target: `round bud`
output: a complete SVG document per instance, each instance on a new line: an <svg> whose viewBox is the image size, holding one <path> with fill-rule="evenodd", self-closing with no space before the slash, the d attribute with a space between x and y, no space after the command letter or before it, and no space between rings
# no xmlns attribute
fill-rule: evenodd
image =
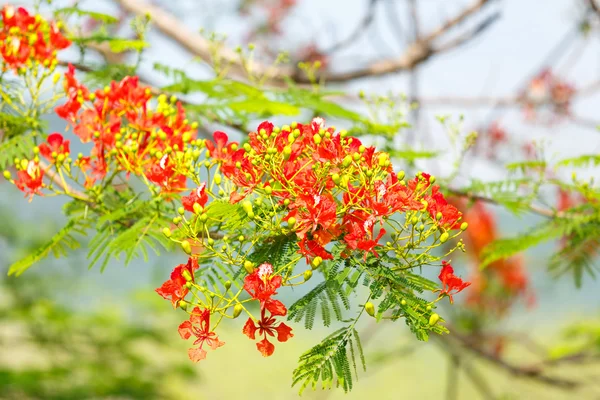
<svg viewBox="0 0 600 400"><path fill-rule="evenodd" d="M191 245L189 241L185 240L180 243L181 247L186 254L190 255L192 251L191 249Z"/></svg>
<svg viewBox="0 0 600 400"><path fill-rule="evenodd" d="M193 205L193 209L195 214L201 214L203 210L202 206L198 203L194 203Z"/></svg>
<svg viewBox="0 0 600 400"><path fill-rule="evenodd" d="M181 215L183 215L185 212L185 208L183 207L179 207L177 210L177 212Z"/></svg>
<svg viewBox="0 0 600 400"><path fill-rule="evenodd" d="M248 218L253 219L255 218L255 216L254 212L250 211L252 212L247 213Z"/></svg>
<svg viewBox="0 0 600 400"><path fill-rule="evenodd" d="M184 278L188 282L193 280L193 278L189 271L184 269L181 274Z"/></svg>
<svg viewBox="0 0 600 400"><path fill-rule="evenodd" d="M440 221L443 217L443 214L441 212L437 212L436 216L436 220Z"/></svg>
<svg viewBox="0 0 600 400"><path fill-rule="evenodd" d="M6 180L10 180L11 179L11 175L10 171L6 170L3 173L3 175Z"/></svg>
<svg viewBox="0 0 600 400"><path fill-rule="evenodd" d="M239 241L242 242L246 239L245 238L243 235L240 235L238 238Z"/></svg>
<svg viewBox="0 0 600 400"><path fill-rule="evenodd" d="M312 277L313 273L311 269L309 269L305 271L303 275L304 276L304 280L305 282L308 281Z"/></svg>
<svg viewBox="0 0 600 400"><path fill-rule="evenodd" d="M201 222L206 222L208 218L208 215L206 213L202 213L199 218Z"/></svg>
<svg viewBox="0 0 600 400"><path fill-rule="evenodd" d="M221 175L217 174L214 176L214 180L215 184L220 185L222 181L222 179Z"/></svg>
<svg viewBox="0 0 600 400"><path fill-rule="evenodd" d="M214 239L210 238L208 238L207 242L209 246L213 246L214 244Z"/></svg>
<svg viewBox="0 0 600 400"><path fill-rule="evenodd" d="M270 186L266 186L265 189L265 191L267 195L271 195L273 190Z"/></svg>
<svg viewBox="0 0 600 400"><path fill-rule="evenodd" d="M402 299L401 301L401 305L405 306L406 304L407 306L407 303L405 299Z"/></svg>
<svg viewBox="0 0 600 400"><path fill-rule="evenodd" d="M228 290L230 289L228 288L230 288L232 284L231 281L229 281L229 280L225 282L224 285L225 289Z"/></svg>
<svg viewBox="0 0 600 400"><path fill-rule="evenodd" d="M349 155L347 155L343 160L342 165L344 166L342 167L347 167L351 165L352 161L352 157Z"/></svg>
<svg viewBox="0 0 600 400"><path fill-rule="evenodd" d="M375 308L372 302L367 302L364 307L366 312L371 316L374 317L375 313Z"/></svg>
<svg viewBox="0 0 600 400"><path fill-rule="evenodd" d="M172 234L171 230L167 227L163 228L162 232L165 237L170 238Z"/></svg>
<svg viewBox="0 0 600 400"><path fill-rule="evenodd" d="M254 266L252 262L248 260L247 259L244 263L244 267L249 275L250 274L254 271Z"/></svg>
<svg viewBox="0 0 600 400"><path fill-rule="evenodd" d="M313 139L316 145L320 144L322 140L320 135L316 134L314 136L313 134Z"/></svg>
<svg viewBox="0 0 600 400"><path fill-rule="evenodd" d="M468 224L467 222L463 222L460 227L461 230L463 231L467 229L468 228Z"/></svg>
<svg viewBox="0 0 600 400"><path fill-rule="evenodd" d="M333 181L336 185L340 183L341 179L340 175L336 173L335 173L332 175L332 179Z"/></svg>
<svg viewBox="0 0 600 400"><path fill-rule="evenodd" d="M360 145L358 151L359 149L359 153L362 153L360 154L364 153L365 149L366 151L366 147L364 145Z"/></svg>
<svg viewBox="0 0 600 400"><path fill-rule="evenodd" d="M432 326L436 325L438 322L440 318L440 316L436 313L432 313L429 319L429 325Z"/></svg>
<svg viewBox="0 0 600 400"><path fill-rule="evenodd" d="M430 175L429 182L431 184L435 183L436 179L436 177L432 175L431 177Z"/></svg>
<svg viewBox="0 0 600 400"><path fill-rule="evenodd" d="M286 207L287 206L290 204L290 200L289 199L285 199L283 203Z"/></svg>
<svg viewBox="0 0 600 400"><path fill-rule="evenodd" d="M405 175L405 172L402 170L398 172L397 177L397 178L399 181L404 179Z"/></svg>
<svg viewBox="0 0 600 400"><path fill-rule="evenodd" d="M445 243L449 238L449 234L446 232L444 232L440 237L440 241L441 243Z"/></svg>
<svg viewBox="0 0 600 400"><path fill-rule="evenodd" d="M234 307L233 314L233 318L237 318L241 313L243 310L243 306L240 304L236 304Z"/></svg>
<svg viewBox="0 0 600 400"><path fill-rule="evenodd" d="M180 300L178 304L179 307L184 310L187 310L187 302L183 300Z"/></svg>
<svg viewBox="0 0 600 400"><path fill-rule="evenodd" d="M323 260L322 257L318 256L314 258L311 263L312 269L317 269L321 264Z"/></svg>

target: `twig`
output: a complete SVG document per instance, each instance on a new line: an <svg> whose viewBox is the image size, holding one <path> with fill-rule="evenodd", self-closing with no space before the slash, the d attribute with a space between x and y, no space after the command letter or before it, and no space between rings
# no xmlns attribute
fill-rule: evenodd
<svg viewBox="0 0 600 400"><path fill-rule="evenodd" d="M374 62L363 68L341 73L325 72L316 78L332 82L344 82L365 77L380 76L404 70L410 70L416 65L426 60L435 53L432 49L432 43L444 34L470 17L492 0L477 0L454 17L424 36L422 40L413 43L407 47L402 55L395 59L387 59ZM187 27L174 16L158 7L140 0L115 0L126 10L138 15L148 15L156 27L167 36L195 55L212 65L214 64L212 47L210 41ZM283 84L285 79L291 79L297 83L311 83L310 79L303 72L290 65L268 66L257 62L245 63L253 74L266 78L273 84ZM224 46L219 48L216 54L225 64L229 64L230 74L246 77L247 73L239 54Z"/></svg>
<svg viewBox="0 0 600 400"><path fill-rule="evenodd" d="M346 38L340 41L332 46L328 49L323 52L326 54L331 54L355 42L368 28L372 23L374 19L376 6L379 0L369 0L369 3L367 11L353 32Z"/></svg>

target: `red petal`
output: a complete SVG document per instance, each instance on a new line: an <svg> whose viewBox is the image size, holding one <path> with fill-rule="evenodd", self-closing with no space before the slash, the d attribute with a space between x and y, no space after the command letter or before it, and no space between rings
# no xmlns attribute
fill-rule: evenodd
<svg viewBox="0 0 600 400"><path fill-rule="evenodd" d="M250 339L255 340L255 333L257 329L252 319L250 318L249 318L246 323L243 329L243 334L247 335Z"/></svg>
<svg viewBox="0 0 600 400"><path fill-rule="evenodd" d="M206 357L207 352L204 350L200 348L190 348L188 351L188 355L191 361L195 362L199 362L201 360L205 359Z"/></svg>
<svg viewBox="0 0 600 400"><path fill-rule="evenodd" d="M275 346L265 338L264 339L256 344L257 348L261 354L265 357L271 356L275 350Z"/></svg>
<svg viewBox="0 0 600 400"><path fill-rule="evenodd" d="M63 142L64 140L63 136L59 133L53 133L48 136L47 141L50 146L54 149L57 150Z"/></svg>
<svg viewBox="0 0 600 400"><path fill-rule="evenodd" d="M217 148L220 149L226 146L228 139L228 138L227 134L221 131L215 131L213 135Z"/></svg>
<svg viewBox="0 0 600 400"><path fill-rule="evenodd" d="M181 338L186 340L190 338L193 331L192 330L192 325L190 321L185 321L179 326L178 330L181 337Z"/></svg>
<svg viewBox="0 0 600 400"><path fill-rule="evenodd" d="M273 316L285 316L287 313L287 309L285 306L281 301L273 299L269 299L265 301L264 306L271 314Z"/></svg>
<svg viewBox="0 0 600 400"><path fill-rule="evenodd" d="M294 336L291 332L292 328L283 323L279 323L281 324L276 328L278 335L278 341L283 342L285 342L290 338Z"/></svg>

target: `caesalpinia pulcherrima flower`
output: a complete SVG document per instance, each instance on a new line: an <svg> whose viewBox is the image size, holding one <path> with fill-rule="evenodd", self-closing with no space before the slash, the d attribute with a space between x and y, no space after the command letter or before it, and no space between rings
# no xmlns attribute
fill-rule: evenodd
<svg viewBox="0 0 600 400"><path fill-rule="evenodd" d="M2 70L18 70L22 68L30 68L38 64L53 69L57 63L56 57L57 51L62 50L70 46L71 42L62 35L58 25L53 22L48 22L39 15L31 15L25 8L8 5L4 5L0 12L2 19L0 27L0 55L2 59Z"/></svg>
<svg viewBox="0 0 600 400"><path fill-rule="evenodd" d="M241 143L231 141L226 133L217 130L211 140L196 139L198 123L189 121L182 104L174 97L156 96L134 76L127 76L101 89L91 90L77 79L74 66L69 65L63 77L64 101L55 108L56 114L68 122L74 137L90 145L91 150L72 159L70 153L71 140L58 133L49 134L34 152L33 159L16 159L17 178L12 181L9 170L3 174L30 197L42 194L42 190L71 196L101 217L95 206L102 204L107 187L118 197L117 183L132 190L127 180L134 177L147 186L155 220L164 221L165 208L177 211L170 228L163 226L163 234L189 255L187 262L174 268L170 277L155 292L191 316L178 327L182 339L196 338L188 356L195 362L205 358L207 346L213 350L223 345L214 331L223 320L249 314L241 332L253 340L262 356L273 355L275 341L284 342L293 337L292 328L281 320L289 314L287 306L274 297L281 288L305 284L317 268L331 268L334 260L362 275L366 269L379 274L404 275L414 268L436 264L441 259L430 251L456 237L467 227L458 208L447 202L432 176L422 172L406 180L404 171L394 172L389 154L329 126L319 116L306 124L295 123L279 127L266 120ZM19 8L3 7L0 34L3 66L21 72L22 67L38 62L53 68L57 51L69 45L56 26ZM430 323L417 328L442 333L431 310L437 300L426 303L415 296L410 303L398 300L404 309L396 308L393 320L410 308L428 318ZM440 278L442 285L438 299L455 295L470 284L455 276L452 267L444 261ZM85 189L84 193L69 191L69 178ZM389 281L382 286L391 289L401 285L401 281ZM298 273L297 269L303 259L311 267ZM272 242L280 242L279 250L267 250ZM375 306L369 301L368 315L375 316ZM281 247L290 254L278 260ZM253 303L259 307L258 317L253 316ZM144 233L156 235L151 224ZM137 222L129 220L122 225L126 228ZM462 246L458 242L447 254Z"/></svg>

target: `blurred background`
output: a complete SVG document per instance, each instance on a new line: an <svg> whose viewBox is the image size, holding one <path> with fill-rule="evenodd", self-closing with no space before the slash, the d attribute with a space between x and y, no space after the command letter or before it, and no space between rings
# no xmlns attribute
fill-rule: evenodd
<svg viewBox="0 0 600 400"><path fill-rule="evenodd" d="M153 1L153 5L174 15L191 29L228 35L224 43L232 47L253 42L263 60L287 50L292 61L320 61L329 88L344 91L335 101L364 113L370 112L359 100L359 92L408 99L397 104L410 127L398 136L398 143L417 152L441 152L435 159L415 159L410 167L444 177L457 156L445 129L435 116L448 115L460 123L460 130L480 132L476 146L466 155L454 182L501 180L506 176L505 163L530 158L542 149L548 159L600 152L600 59L600 5L591 0L494 0L326 0L181 0L177 2ZM127 266L112 262L105 271L87 270L86 251L75 251L65 258L46 260L19 277L6 277L8 266L48 239L64 222L60 213L61 199L48 198L26 203L17 189L6 183L0 184L0 399L176 399L297 398L297 390L291 388L291 373L301 353L331 331L321 326L307 332L299 323L294 329L295 339L279 346L272 358L263 360L237 324L225 324L219 337L228 344L199 364L189 363L186 342L179 339L177 328L183 317L153 292L185 257L181 254L165 254L146 263L139 259ZM530 212L515 216L501 207L484 204L472 209L467 255L452 261L459 273L475 283L457 297L455 307L444 310L457 332L457 342L432 340L428 343L417 342L402 323L377 325L364 320L361 325L368 366L349 395L336 391L305 391L304 399L364 398L455 399L599 399L600 301L598 282L588 277L576 288L571 276L552 278L547 271L549 257L560 245L559 241L547 243L493 267L498 276L478 272L478 248L492 239L521 232L545 218ZM195 78L209 78L212 72L191 53L159 29L151 28L146 39L152 45L140 62L140 75L158 87L168 81L152 67L158 62L182 69ZM128 21L141 1L79 1L79 5L117 16L124 22L118 29L128 33ZM427 43L428 56L381 75L372 66L402 60L416 44ZM577 200L554 193L544 193L547 203L558 207ZM581 348L592 349L592 357L552 363L560 355L578 354ZM63 122L49 118L51 131L64 131ZM577 169L579 176L595 176L597 169ZM437 34L466 10L470 12L462 20ZM296 293L282 291L282 300L296 298ZM56 1L52 6L73 5ZM108 56L99 51L98 61ZM499 295L486 295L497 288Z"/></svg>

